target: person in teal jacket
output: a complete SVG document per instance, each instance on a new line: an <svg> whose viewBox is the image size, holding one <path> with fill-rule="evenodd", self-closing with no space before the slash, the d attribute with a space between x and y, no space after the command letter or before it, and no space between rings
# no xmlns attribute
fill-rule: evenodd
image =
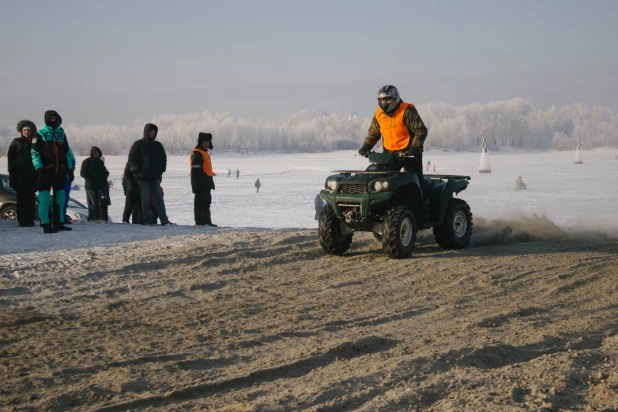
<svg viewBox="0 0 618 412"><path fill-rule="evenodd" d="M38 214L45 233L55 233L59 231L72 229L64 225L65 183L66 174L72 183L74 179L74 171L75 159L72 151L69 147L66 135L61 125L63 120L56 111L50 110L44 114L45 126L39 130L31 150L33 163L38 175L39 203ZM49 210L51 196L50 192L53 188L56 205L53 212L58 215L53 217L53 227L50 221Z"/></svg>

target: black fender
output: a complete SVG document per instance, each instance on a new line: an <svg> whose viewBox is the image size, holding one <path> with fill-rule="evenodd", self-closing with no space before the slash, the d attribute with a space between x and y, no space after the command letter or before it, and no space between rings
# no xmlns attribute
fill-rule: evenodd
<svg viewBox="0 0 618 412"><path fill-rule="evenodd" d="M468 180L449 180L445 183L436 185L432 190L434 196L439 195L439 206L437 215L432 216L434 219L435 224L441 223L444 219L449 201L453 198L453 194L456 194L466 189L469 184Z"/></svg>

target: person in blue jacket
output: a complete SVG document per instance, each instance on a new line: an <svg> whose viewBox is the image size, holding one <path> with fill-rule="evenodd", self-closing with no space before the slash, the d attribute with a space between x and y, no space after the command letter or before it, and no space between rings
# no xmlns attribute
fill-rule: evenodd
<svg viewBox="0 0 618 412"><path fill-rule="evenodd" d="M73 183L75 158L69 146L65 132L61 126L63 120L56 111L50 110L44 114L45 125L38 132L31 150L33 164L38 175L39 201L38 214L45 233L54 233L65 230L70 232L71 228L64 225L65 217L64 213L65 195L64 189L66 176L69 175L69 181ZM54 212L53 225L50 221L49 210L51 196L50 194L52 188L54 192L56 205Z"/></svg>

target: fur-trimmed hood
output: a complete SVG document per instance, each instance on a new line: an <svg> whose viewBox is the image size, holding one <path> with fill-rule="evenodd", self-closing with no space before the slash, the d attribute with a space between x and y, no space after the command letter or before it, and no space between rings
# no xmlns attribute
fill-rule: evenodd
<svg viewBox="0 0 618 412"><path fill-rule="evenodd" d="M37 132L37 128L33 121L27 120L22 120L17 123L17 128L16 126L17 132L21 134L24 127L28 127L30 128L32 132L32 136L34 136Z"/></svg>

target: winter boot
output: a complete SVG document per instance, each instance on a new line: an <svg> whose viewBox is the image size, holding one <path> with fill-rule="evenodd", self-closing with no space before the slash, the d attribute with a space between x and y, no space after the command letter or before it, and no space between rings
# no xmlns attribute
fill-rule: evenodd
<svg viewBox="0 0 618 412"><path fill-rule="evenodd" d="M42 225L44 232L44 233L49 234L57 233L57 230L54 229L50 223L48 223Z"/></svg>
<svg viewBox="0 0 618 412"><path fill-rule="evenodd" d="M212 223L211 219L211 215L210 210L206 210L205 212L204 210L204 224L213 227L217 227L218 225Z"/></svg>
<svg viewBox="0 0 618 412"><path fill-rule="evenodd" d="M70 231L73 229L72 228L65 226L64 223L65 217L63 212L62 211L56 212L58 211L54 211L53 227L54 227L56 231ZM55 208L57 209L58 208L55 204Z"/></svg>

